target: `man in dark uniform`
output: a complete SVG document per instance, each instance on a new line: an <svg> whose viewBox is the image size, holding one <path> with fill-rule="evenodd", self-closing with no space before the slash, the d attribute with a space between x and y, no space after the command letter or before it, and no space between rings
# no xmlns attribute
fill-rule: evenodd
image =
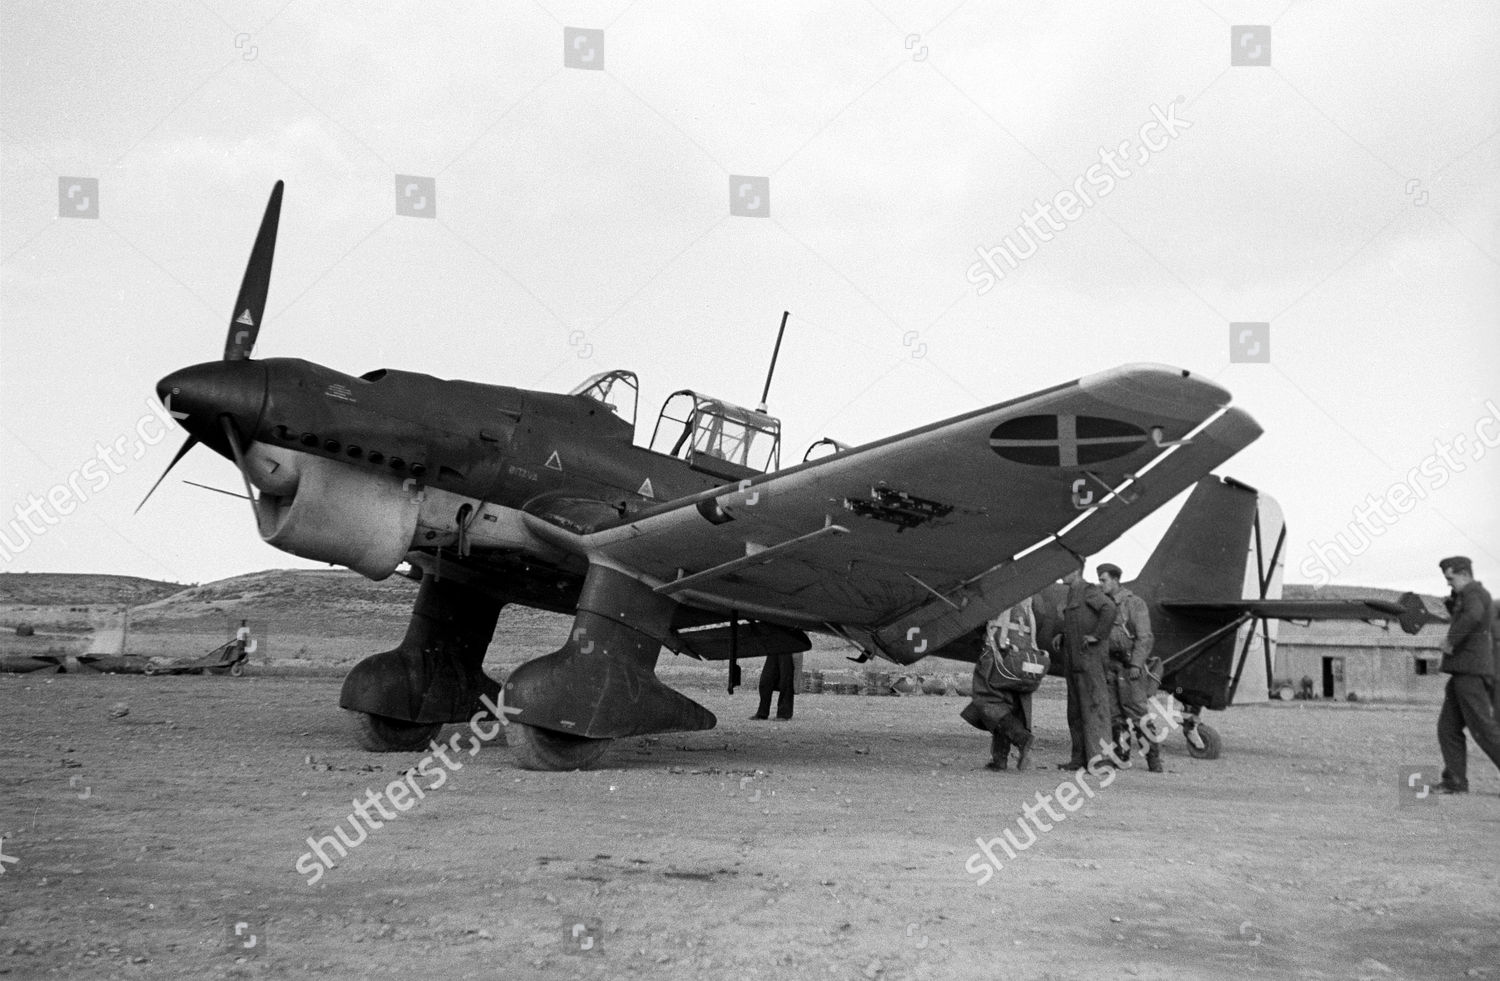
<svg viewBox="0 0 1500 981"><path fill-rule="evenodd" d="M1123 759L1128 759L1130 742L1144 741L1146 745L1148 769L1154 773L1162 772L1159 743L1141 729L1140 720L1148 714L1147 700L1152 693L1152 680L1145 670L1155 641L1146 602L1121 584L1122 569L1106 562L1097 568L1101 590L1117 605L1117 615L1108 639L1108 656L1105 662L1106 683L1111 705L1111 732Z"/></svg>
<svg viewBox="0 0 1500 981"><path fill-rule="evenodd" d="M1055 651L1060 646L1067 682L1067 712L1072 744L1071 759L1059 768L1076 770L1086 767L1094 755L1109 752L1109 701L1104 670L1107 642L1116 617L1116 606L1097 586L1084 580L1080 568L1070 572L1063 578L1068 588L1063 610L1063 628L1060 637L1053 640Z"/></svg>
<svg viewBox="0 0 1500 981"><path fill-rule="evenodd" d="M1445 602L1451 622L1442 647L1441 670L1450 675L1436 729L1445 765L1438 791L1445 793L1468 792L1465 728L1494 764L1500 769L1500 724L1494 711L1495 677L1495 655L1490 631L1493 615L1493 600L1482 584L1473 578L1471 560L1461 555L1442 559L1439 566L1452 590Z"/></svg>
<svg viewBox="0 0 1500 981"><path fill-rule="evenodd" d="M750 719L763 720L768 719L773 692L777 697L777 721L789 721L792 717L793 709L795 674L795 664L792 654L773 654L766 657L759 680L759 705L756 713Z"/></svg>

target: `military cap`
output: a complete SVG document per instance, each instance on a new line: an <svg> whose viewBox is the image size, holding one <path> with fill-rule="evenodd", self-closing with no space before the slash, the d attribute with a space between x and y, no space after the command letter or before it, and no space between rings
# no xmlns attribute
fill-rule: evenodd
<svg viewBox="0 0 1500 981"><path fill-rule="evenodd" d="M1439 564L1440 570L1446 573L1460 573L1472 575L1472 564L1470 558L1463 556L1451 556L1441 560Z"/></svg>
<svg viewBox="0 0 1500 981"><path fill-rule="evenodd" d="M1099 575L1103 575L1108 574L1117 581L1122 579L1122 571L1120 567L1111 563L1103 563L1096 568Z"/></svg>

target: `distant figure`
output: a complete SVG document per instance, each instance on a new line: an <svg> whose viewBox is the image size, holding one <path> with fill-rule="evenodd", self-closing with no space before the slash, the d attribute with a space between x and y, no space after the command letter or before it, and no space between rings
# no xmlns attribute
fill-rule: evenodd
<svg viewBox="0 0 1500 981"><path fill-rule="evenodd" d="M1072 743L1070 760L1058 768L1074 770L1085 768L1095 754L1109 754L1109 699L1104 669L1107 641L1116 617L1116 606L1097 586L1084 580L1078 568L1063 577L1068 589L1064 604L1062 634L1052 639L1053 648L1061 650L1067 682L1067 713Z"/></svg>
<svg viewBox="0 0 1500 981"><path fill-rule="evenodd" d="M761 720L768 719L773 692L777 695L777 721L787 721L792 718L795 680L795 664L792 654L774 654L766 656L759 682L759 708L750 719Z"/></svg>
<svg viewBox="0 0 1500 981"><path fill-rule="evenodd" d="M1026 599L1004 611L987 625L984 649L975 668L972 685L972 700L960 714L966 722L991 734L991 758L985 768L998 771L1007 770L1010 751L1014 746L1018 753L1016 769L1022 771L1031 769L1030 752L1034 739L1031 729L1031 695L1045 671L1044 666L1034 680L1022 678L1019 672L1007 667L1007 653L1012 664L1020 659L1015 656L1021 651L1036 652L1035 623L1030 600Z"/></svg>
<svg viewBox="0 0 1500 981"><path fill-rule="evenodd" d="M1494 614L1492 598L1482 584L1474 579L1470 559L1461 555L1442 559L1439 566L1452 591L1445 602L1451 622L1442 646L1441 670L1450 675L1437 725L1438 739L1445 764L1438 790L1443 793L1464 793L1468 791L1465 728L1491 760L1500 769L1500 725L1495 712L1496 663L1491 631Z"/></svg>
<svg viewBox="0 0 1500 981"><path fill-rule="evenodd" d="M1153 680L1147 672L1147 664L1155 641L1146 602L1121 584L1122 569L1106 562L1097 569L1101 589L1117 606L1118 613L1109 636L1105 675L1111 706L1111 731L1123 759L1129 759L1130 743L1143 741L1147 748L1148 772L1162 773L1159 742L1148 737L1139 721L1148 714L1147 700L1154 692Z"/></svg>

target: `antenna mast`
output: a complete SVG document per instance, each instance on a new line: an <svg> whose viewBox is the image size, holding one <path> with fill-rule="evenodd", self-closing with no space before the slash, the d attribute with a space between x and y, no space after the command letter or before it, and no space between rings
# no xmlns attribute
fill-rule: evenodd
<svg viewBox="0 0 1500 981"><path fill-rule="evenodd" d="M789 315L789 311L784 311L777 338L762 394L757 411L763 413L767 412L767 399L772 378L776 365L782 340Z"/></svg>

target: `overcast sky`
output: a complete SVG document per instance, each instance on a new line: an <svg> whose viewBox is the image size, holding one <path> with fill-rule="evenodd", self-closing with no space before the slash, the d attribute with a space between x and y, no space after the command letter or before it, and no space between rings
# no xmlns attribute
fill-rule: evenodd
<svg viewBox="0 0 1500 981"><path fill-rule="evenodd" d="M1220 469L1279 499L1290 526L1288 579L1440 590L1437 558L1467 552L1479 577L1500 586L1500 67L1500 9L1493 3L906 3L540 3L362 4L165 0L138 4L7 2L0 25L0 256L0 533L16 545L15 510L55 492L116 438L134 445L157 380L175 368L220 357L236 290L272 183L288 183L269 302L256 356L298 356L356 374L379 366L562 392L593 372L621 366L641 372L643 439L668 392L685 386L754 405L783 308L793 311L770 404L785 422L787 463L819 436L859 443L1126 362L1165 362L1217 379L1265 427L1265 436ZM137 516L131 513L184 438L176 430L104 474L32 516L45 530L0 554L0 571L114 572L193 582L299 561L260 542L246 504L179 481L239 488L231 463L198 449ZM1039 200L1074 210L1026 258L985 283L976 252L1012 241ZM436 220L397 214L396 174L434 179ZM1176 508L1166 509L1100 557L1136 569ZM770 215L731 215L731 175L768 178ZM1235 361L1231 323L1269 323L1269 361ZM1125 143L1125 172L1103 189L1100 153ZM1420 487L1377 512L1356 510L1403 481ZM1344 534L1348 561L1314 547ZM603 30L573 45L567 28ZM1087 205L1057 197L1081 186Z"/></svg>

